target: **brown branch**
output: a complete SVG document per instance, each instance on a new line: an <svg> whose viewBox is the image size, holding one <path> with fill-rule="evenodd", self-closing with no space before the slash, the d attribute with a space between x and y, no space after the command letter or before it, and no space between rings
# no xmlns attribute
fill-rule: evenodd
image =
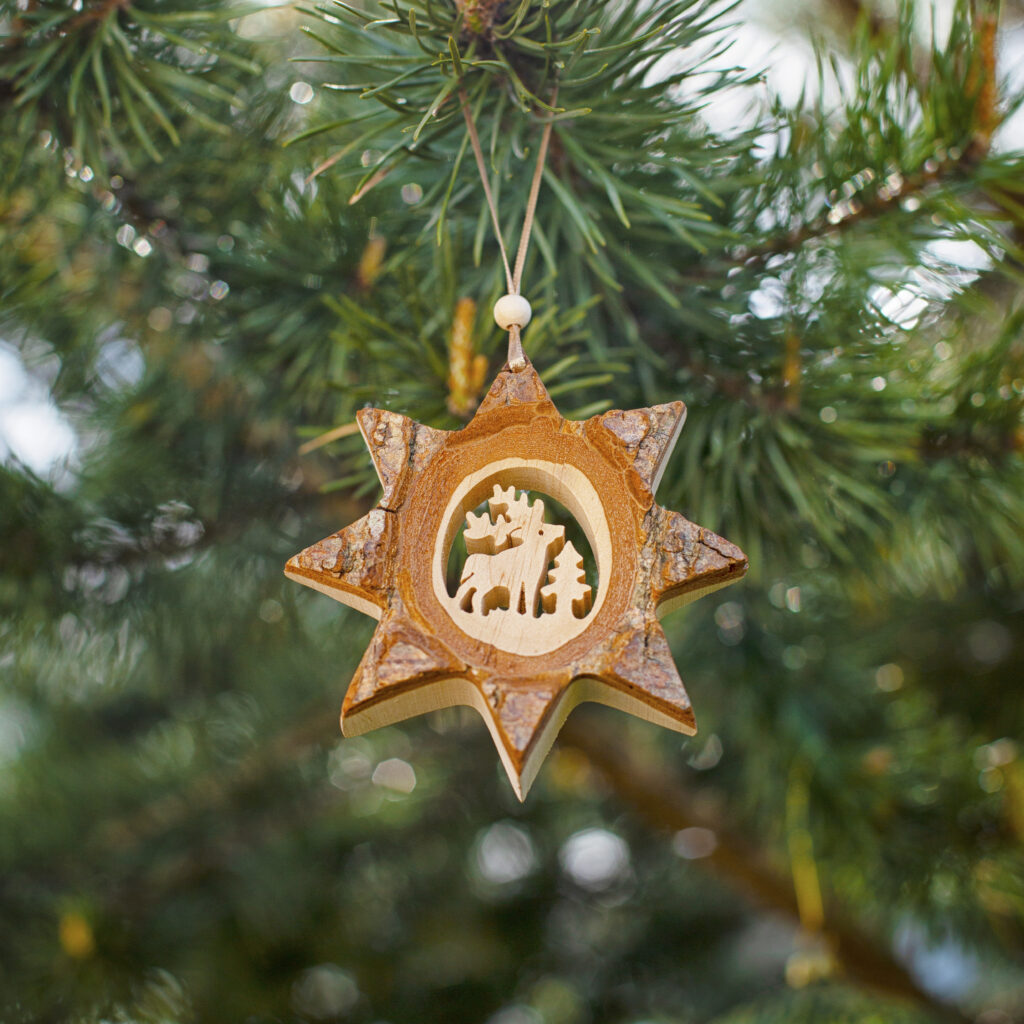
<svg viewBox="0 0 1024 1024"><path fill-rule="evenodd" d="M594 715L575 717L564 726L559 742L577 751L623 803L657 832L673 832L694 826L711 830L718 840L715 849L699 862L732 888L748 896L754 902L800 922L799 908L791 880L768 862L767 858L686 787L665 765L645 766L623 749L622 741L598 724ZM100 824L87 845L93 849L130 847L179 827L198 813L211 811L297 760L307 750L338 737L333 709L317 701L297 722L251 754L231 773L220 771L197 779L184 793L168 795L124 818ZM944 1020L965 1024L969 1019L956 1008L938 1001L916 983L904 967L892 957L884 940L865 931L834 901L826 905L824 934L837 964L850 981L916 1003ZM172 863L163 879L162 890L180 883L217 863L217 852L205 851L193 867L188 857Z"/></svg>
<svg viewBox="0 0 1024 1024"><path fill-rule="evenodd" d="M700 862L729 886L749 896L753 902L799 921L799 909L791 881L772 866L764 856L687 790L667 767L648 768L624 751L622 742L597 725L594 716L580 716L565 724L560 742L582 754L615 795L656 831L672 832L691 827L709 828L717 837L717 847ZM229 774L220 771L200 778L183 793L166 796L125 818L104 823L93 833L92 848L130 847L180 826L196 814L221 806L300 757L303 751L328 742L338 734L332 709L318 702L294 725L257 750ZM851 981L921 1005L946 1020L964 1024L969 1018L925 992L889 953L885 942L862 929L833 903L826 907L825 933L837 962ZM180 863L171 875L180 878Z"/></svg>
<svg viewBox="0 0 1024 1024"><path fill-rule="evenodd" d="M128 7L132 0L101 0L101 2L89 6L63 27L62 32L76 31L90 24L100 22L117 11Z"/></svg>
<svg viewBox="0 0 1024 1024"><path fill-rule="evenodd" d="M38 5L39 0L29 0L24 10L17 13L11 17L9 24L9 32L4 38L0 39L0 48L7 47L13 47L21 43L23 38L22 34L28 22L29 17Z"/></svg>
<svg viewBox="0 0 1024 1024"><path fill-rule="evenodd" d="M92 24L100 22L116 11L128 7L132 0L101 0L101 2L91 5L59 26L55 30L57 35L66 35ZM10 19L8 34L0 40L0 48L17 46L23 43L25 31L30 31L31 14L40 6L38 0L30 0L24 11L20 12Z"/></svg>
<svg viewBox="0 0 1024 1024"><path fill-rule="evenodd" d="M872 5L861 0L835 0L836 6L845 23L847 29L856 29L860 21L866 17L871 38L879 38L889 26L889 21Z"/></svg>
<svg viewBox="0 0 1024 1024"><path fill-rule="evenodd" d="M977 14L975 22L979 60L972 66L966 90L976 98L974 111L975 133L970 149L979 158L988 152L993 134L1001 119L998 110L998 86L996 74L998 18L997 9Z"/></svg>
<svg viewBox="0 0 1024 1024"><path fill-rule="evenodd" d="M719 845L700 862L730 886L749 895L754 902L799 921L799 910L792 882L769 864L762 853L732 831L730 826L697 802L681 781L663 764L654 769L640 764L623 749L623 744L595 722L594 716L580 716L569 721L563 729L559 741L582 754L620 800L649 825L661 832L673 832L693 826L713 831ZM945 1019L966 1024L968 1017L924 991L888 951L887 942L862 930L834 901L826 907L825 935L831 942L834 957L849 979L863 985L915 1003Z"/></svg>
<svg viewBox="0 0 1024 1024"><path fill-rule="evenodd" d="M730 832L719 818L702 806L678 783L665 785L672 773L638 766L636 760L620 752L621 743L589 721L576 720L563 731L563 741L582 754L616 794L655 829L672 831L697 825L715 831L719 846L702 862L729 884L748 893L759 903L796 919L799 911L788 880L766 863L762 855ZM225 776L221 773L198 781L183 797L150 807L134 819L101 829L96 837L115 846L130 845L170 830L197 814L209 810L243 791L254 789L265 778L301 756L305 750L331 740L336 734L333 715L325 705L316 705L297 723ZM127 912L137 911L168 892L196 882L228 861L240 844L259 844L286 828L300 825L312 815L333 810L334 802L315 794L265 815L258 814L222 836L184 854L152 864L144 885L135 877L122 878L114 887L112 902ZM920 990L900 965L884 952L884 945L841 920L833 908L827 918L835 955L853 981L917 1002L950 1021L965 1022L969 1019Z"/></svg>
<svg viewBox="0 0 1024 1024"><path fill-rule="evenodd" d="M925 162L921 170L906 177L898 189L889 188L883 181L871 196L858 196L846 201L849 209L841 218L835 218L832 211L752 249L736 251L736 263L761 262L774 255L793 251L810 241L829 236L887 211L896 203L923 191L940 180L964 174L986 157L990 148L992 135L1002 119L998 109L997 56L998 12L993 10L978 14L975 23L977 58L970 70L965 89L975 97L973 136L964 152ZM860 16L862 0L837 0L840 6ZM881 29L872 22L873 32Z"/></svg>
<svg viewBox="0 0 1024 1024"><path fill-rule="evenodd" d="M328 742L339 737L335 709L324 702L316 702L312 708L305 711L298 721L258 747L229 772L219 769L200 776L183 791L164 795L125 816L100 822L92 834L88 845L96 845L101 848L130 847L176 828L197 814L223 805L232 798L297 760L308 749Z"/></svg>
<svg viewBox="0 0 1024 1024"><path fill-rule="evenodd" d="M795 329L791 326L785 331L784 359L782 371L782 382L783 392L782 403L785 409L792 412L799 409L802 380L802 364L800 344L800 338Z"/></svg>
<svg viewBox="0 0 1024 1024"><path fill-rule="evenodd" d="M772 256L791 252L812 241L826 238L895 208L903 200L922 192L935 183L965 173L986 154L972 145L968 152L938 160L927 161L922 169L901 180L900 188L891 188L883 182L872 194L855 196L848 200L848 212L836 219L832 211L751 248L739 247L734 252L733 263L749 265L763 262Z"/></svg>

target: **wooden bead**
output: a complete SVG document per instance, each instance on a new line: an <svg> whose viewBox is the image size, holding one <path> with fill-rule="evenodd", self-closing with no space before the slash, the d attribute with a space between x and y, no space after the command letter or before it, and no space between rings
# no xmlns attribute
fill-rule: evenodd
<svg viewBox="0 0 1024 1024"><path fill-rule="evenodd" d="M499 327L504 330L509 330L513 325L523 329L530 321L532 317L532 310L529 302L522 295L506 294L497 301L494 307L494 318Z"/></svg>

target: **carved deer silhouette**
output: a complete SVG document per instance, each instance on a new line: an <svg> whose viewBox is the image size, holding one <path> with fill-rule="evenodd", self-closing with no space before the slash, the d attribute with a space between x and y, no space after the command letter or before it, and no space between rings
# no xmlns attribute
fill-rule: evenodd
<svg viewBox="0 0 1024 1024"><path fill-rule="evenodd" d="M538 498L531 506L526 493L516 499L514 486L503 490L495 484L493 495L488 501L490 513L497 517L493 526L487 513L478 517L467 512L467 526L464 534L469 555L464 566L455 600L463 611L486 615L492 610L503 607L521 615L536 617L540 589L545 579L549 561L564 547L564 526L544 522L544 502Z"/></svg>

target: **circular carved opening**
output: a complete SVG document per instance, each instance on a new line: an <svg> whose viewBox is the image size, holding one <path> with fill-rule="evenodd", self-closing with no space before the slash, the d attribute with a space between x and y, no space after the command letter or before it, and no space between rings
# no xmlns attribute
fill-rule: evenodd
<svg viewBox="0 0 1024 1024"><path fill-rule="evenodd" d="M556 649L584 630L603 600L602 576L610 572L611 546L607 521L597 493L590 481L575 467L540 462L506 460L477 472L462 482L446 508L435 557L434 586L436 596L456 625L465 633L505 651L527 655L543 654Z"/></svg>
<svg viewBox="0 0 1024 1024"><path fill-rule="evenodd" d="M465 525L455 536L448 555L446 577L447 595L457 599L462 611L471 611L475 604L485 616L492 610L512 610L512 589L518 594L518 614L532 613L534 617L571 612L574 618L584 618L590 611L599 586L596 561L585 531L564 506L546 493L536 491L506 490L497 485L491 495L466 515ZM490 576L499 575L504 562L517 561L521 584L518 588L504 585L483 591L475 587L472 579L491 568ZM535 573L541 580L541 592L534 601L527 582ZM525 551L503 556L496 566L492 560L505 551L525 546ZM528 551L536 551L536 565L533 573L530 560L520 557Z"/></svg>

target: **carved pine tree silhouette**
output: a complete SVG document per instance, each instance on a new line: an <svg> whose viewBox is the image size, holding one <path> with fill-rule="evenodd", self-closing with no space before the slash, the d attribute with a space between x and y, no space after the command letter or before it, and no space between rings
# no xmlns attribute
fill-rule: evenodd
<svg viewBox="0 0 1024 1024"><path fill-rule="evenodd" d="M582 556L569 541L554 559L554 567L548 571L548 582L540 591L544 612L553 614L559 618L583 618L591 608L593 591L586 581L586 576Z"/></svg>
<svg viewBox="0 0 1024 1024"><path fill-rule="evenodd" d="M560 553L565 545L565 527L544 521L545 508L543 500L537 499L531 503L525 491L517 497L514 486L503 489L497 483L488 502L489 510L478 516L467 511L464 533L468 556L464 565L455 599L458 608L465 612L486 615L496 610L508 610L523 616L537 617L541 590L551 559Z"/></svg>

